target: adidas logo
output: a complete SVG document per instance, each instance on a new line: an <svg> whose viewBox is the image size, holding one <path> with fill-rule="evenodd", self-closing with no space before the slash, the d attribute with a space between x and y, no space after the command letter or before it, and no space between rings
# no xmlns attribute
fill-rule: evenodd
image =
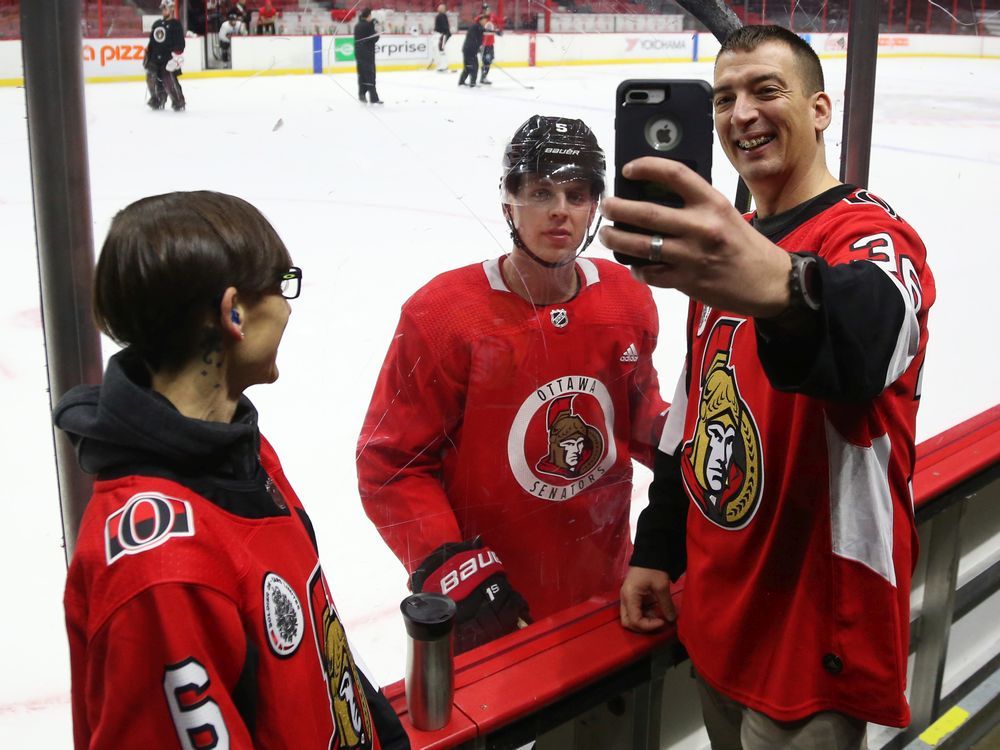
<svg viewBox="0 0 1000 750"><path fill-rule="evenodd" d="M637 362L638 358L638 352L634 343L631 343L627 349L623 353L620 358L620 361L626 363Z"/></svg>

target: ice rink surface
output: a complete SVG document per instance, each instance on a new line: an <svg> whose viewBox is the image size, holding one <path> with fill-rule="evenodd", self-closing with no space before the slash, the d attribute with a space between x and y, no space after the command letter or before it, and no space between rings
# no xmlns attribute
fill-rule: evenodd
<svg viewBox="0 0 1000 750"><path fill-rule="evenodd" d="M175 190L210 189L237 194L258 206L278 229L305 277L278 359L283 374L276 385L251 389L262 424L315 523L327 577L355 648L383 683L401 677L405 646L397 604L406 593L404 572L360 509L353 466L356 437L400 307L407 296L440 271L499 255L510 247L499 205L500 156L507 139L521 122L534 113L579 117L590 125L613 161L613 95L620 80L655 77L712 79L710 64L495 69L492 88L458 89L457 75L426 72L378 74L384 108L359 105L354 74L186 80L187 112L150 112L142 82L87 85L86 100L95 242L99 247L113 214L138 197ZM918 437L923 440L1000 402L996 330L991 323L1000 267L1000 97L1000 61L885 59L878 64L870 185L922 234L937 283L939 300L933 309ZM0 87L0 215L6 283L0 303L0 414L0 468L4 481L0 558L7 583L0 625L0 747L71 747L68 656L60 602L65 572L48 405L23 90ZM679 294L657 289L662 338L655 357L664 395L670 398L683 355L685 301ZM729 197L735 192L735 174L717 147L713 181ZM825 61L829 90L842 111L844 62ZM826 132L830 169L839 172L840 119ZM637 509L643 505L648 472L637 470ZM597 243L587 253L610 257Z"/></svg>

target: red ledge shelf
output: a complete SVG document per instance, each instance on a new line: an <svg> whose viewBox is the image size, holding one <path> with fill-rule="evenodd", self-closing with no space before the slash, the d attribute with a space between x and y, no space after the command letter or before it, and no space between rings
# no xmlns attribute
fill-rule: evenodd
<svg viewBox="0 0 1000 750"><path fill-rule="evenodd" d="M385 693L401 718L415 748L446 748L489 733L538 710L622 667L647 655L658 647L675 639L675 630L672 626L647 636L627 631L620 625L618 597L616 593L595 597L533 624L530 628L509 635L456 658L454 710L450 724L435 732L423 732L414 728L407 718L403 681L386 686Z"/></svg>
<svg viewBox="0 0 1000 750"><path fill-rule="evenodd" d="M1000 461L1000 404L917 445L916 469L913 482L915 504L918 508L943 494L960 483Z"/></svg>
<svg viewBox="0 0 1000 750"><path fill-rule="evenodd" d="M652 634L643 635L627 631L620 624L617 591L584 602L456 658L456 686L452 719L446 727L432 733L414 729L407 716L403 681L385 687L385 693L400 716L415 749L449 748L488 734L516 720L525 717L676 640L673 626ZM915 506L924 505L1000 461L1000 404L918 445L914 483ZM672 592L677 602L684 579Z"/></svg>

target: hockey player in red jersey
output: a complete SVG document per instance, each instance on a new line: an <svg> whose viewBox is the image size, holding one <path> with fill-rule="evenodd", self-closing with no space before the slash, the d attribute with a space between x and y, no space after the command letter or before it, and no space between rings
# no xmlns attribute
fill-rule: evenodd
<svg viewBox="0 0 1000 750"><path fill-rule="evenodd" d="M485 19L483 26L484 30L482 44L482 63L479 84L484 85L493 85L487 78L495 55L495 36L503 36L503 24L501 16L491 13L489 4L483 3L479 17Z"/></svg>
<svg viewBox="0 0 1000 750"><path fill-rule="evenodd" d="M80 386L68 392L55 409L55 422L75 444L82 469L97 476L68 573L64 600L70 648L75 748L309 748L316 750L409 748L408 740L393 710L356 661L324 578L311 522L283 472L275 452L257 429L257 412L242 390L277 379L276 353L302 278L279 237L259 211L240 199L214 192L171 193L137 201L115 216L97 266L93 311L101 330L127 347L110 359L102 386Z"/></svg>
<svg viewBox="0 0 1000 750"><path fill-rule="evenodd" d="M591 130L581 120L534 116L519 128L505 150L501 205L514 243L509 254L442 274L414 294L404 305L360 435L357 454L360 494L367 513L411 576L412 590L444 592L458 601L457 650L465 650L594 595L617 589L630 551L629 516L633 457L648 464L664 408L651 358L657 340L658 318L649 290L616 263L579 257L589 244L605 178L605 158Z"/></svg>
<svg viewBox="0 0 1000 750"><path fill-rule="evenodd" d="M724 43L715 63L714 121L723 149L754 195L756 211L744 217L696 174L674 161L642 159L625 167L627 178L660 183L684 198L682 210L610 198L604 206L607 218L646 228L654 237L607 228L601 234L608 247L657 262L636 272L650 284L680 289L691 298L688 322L688 357L659 447L649 505L640 516L631 566L622 589L622 622L629 628L650 631L674 616L667 583L687 570L678 630L698 676L707 727L714 747L773 748L864 748L866 722L903 727L909 722L906 688L910 584L917 548L910 484L915 463L915 422L935 285L919 235L880 197L835 179L826 167L823 133L833 117L820 62L808 43L778 26L740 28Z"/></svg>

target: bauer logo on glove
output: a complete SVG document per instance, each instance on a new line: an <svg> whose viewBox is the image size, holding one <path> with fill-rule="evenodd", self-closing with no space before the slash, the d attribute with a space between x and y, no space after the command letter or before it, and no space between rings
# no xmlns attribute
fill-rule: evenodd
<svg viewBox="0 0 1000 750"><path fill-rule="evenodd" d="M497 554L483 545L479 537L465 542L445 544L435 550L414 572L411 578L411 588L415 593L432 592L445 594L456 603L455 653L461 653L511 632L530 621L527 604L521 595L511 587L502 563Z"/></svg>
<svg viewBox="0 0 1000 750"><path fill-rule="evenodd" d="M427 580L424 585L440 589L441 593L460 599L468 596L484 576L488 576L494 573L505 573L503 566L495 552L487 548L479 551L472 550L462 554L456 554L449 562L457 562L461 559L458 567L445 570L438 568ZM440 579L436 578L438 573L442 573Z"/></svg>

